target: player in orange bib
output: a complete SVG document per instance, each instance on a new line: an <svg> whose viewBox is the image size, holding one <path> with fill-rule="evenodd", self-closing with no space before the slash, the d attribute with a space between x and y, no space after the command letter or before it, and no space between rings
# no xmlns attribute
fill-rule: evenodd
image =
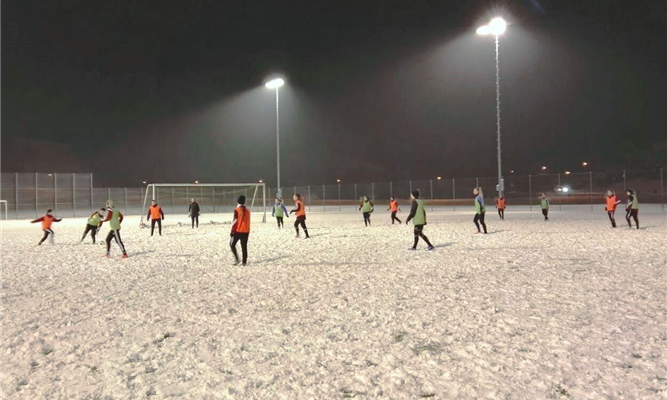
<svg viewBox="0 0 667 400"><path fill-rule="evenodd" d="M496 199L495 204L496 207L501 220L504 220L504 213L506 206L506 201L505 197L501 195L500 197Z"/></svg>
<svg viewBox="0 0 667 400"><path fill-rule="evenodd" d="M609 218L613 228L617 227L615 220L615 216L614 216L617 205L621 203L621 202L612 190L608 190L606 200L605 212L606 210Z"/></svg>
<svg viewBox="0 0 667 400"><path fill-rule="evenodd" d="M54 233L51 227L53 222L59 222L62 220L56 218L51 214L52 210L48 209L45 215L30 222L33 223L42 222L41 226L44 233L43 238L39 241L38 245L41 245L50 235L50 240L51 244L54 244Z"/></svg>
<svg viewBox="0 0 667 400"><path fill-rule="evenodd" d="M236 249L236 245L239 241L241 242L242 256L242 265L247 265L247 247L250 229L250 224L251 212L245 206L246 198L242 194L237 201L238 205L234 211L234 218L230 236L230 244L231 250L235 258L235 265L239 265L239 257Z"/></svg>
<svg viewBox="0 0 667 400"><path fill-rule="evenodd" d="M156 200L152 200L152 203L148 211L147 217L151 222L151 237L154 233L155 224L157 223L159 230L159 234L161 237L161 223L164 219L164 213L161 207L158 205Z"/></svg>
<svg viewBox="0 0 667 400"><path fill-rule="evenodd" d="M306 239L310 238L308 232L308 230L305 223L306 219L306 213L305 206L302 195L297 193L292 197L295 202L295 209L291 210L289 214L296 213L296 220L294 224L296 231L296 237L300 238L299 227L300 225L302 227L305 234Z"/></svg>
<svg viewBox="0 0 667 400"><path fill-rule="evenodd" d="M394 224L396 220L399 224L402 224L402 221L396 217L397 212L401 211L400 210L398 202L396 201L394 196L391 196L390 199L389 208L386 210L391 211L391 218L392 224Z"/></svg>

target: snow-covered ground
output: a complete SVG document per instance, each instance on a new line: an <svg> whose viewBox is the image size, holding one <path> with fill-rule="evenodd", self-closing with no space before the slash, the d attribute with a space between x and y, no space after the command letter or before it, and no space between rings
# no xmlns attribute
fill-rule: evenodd
<svg viewBox="0 0 667 400"><path fill-rule="evenodd" d="M85 224L83 218L55 223L56 245L35 246L41 235L40 227L23 221L2 222L1 391L2 399L139 399L143 398L238 399L410 398L631 399L667 399L667 222L659 206L641 206L641 230L629 229L620 210L618 228L612 230L601 205L592 213L588 207L554 207L550 222L543 222L539 211L508 209L506 222L491 211L487 216L489 235L474 235L471 210L429 210L426 232L437 250L406 251L412 241L412 227L391 225L382 205L373 215L373 226L365 229L361 214L308 214L312 240L295 239L289 218L284 231L278 231L271 218L265 225L255 213L249 244L250 262L247 267L232 266L228 242L229 224L210 224L211 217L203 216L199 230L191 230L185 219L167 215L163 236L150 238L134 217L124 221L122 235L131 258L122 260L114 243L112 259L103 259L104 246L77 242ZM229 221L229 216L215 216L217 222ZM402 219L409 205L403 205Z"/></svg>

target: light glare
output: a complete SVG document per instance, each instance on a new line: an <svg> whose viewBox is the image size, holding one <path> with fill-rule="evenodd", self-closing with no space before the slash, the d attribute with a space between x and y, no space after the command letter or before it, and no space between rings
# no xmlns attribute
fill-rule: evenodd
<svg viewBox="0 0 667 400"><path fill-rule="evenodd" d="M276 89L282 87L285 83L285 81L283 79L279 78L278 79L274 79L270 81L265 84L265 87L269 89Z"/></svg>
<svg viewBox="0 0 667 400"><path fill-rule="evenodd" d="M486 26L479 27L476 32L479 35L487 35L491 33L490 27L485 25Z"/></svg>
<svg viewBox="0 0 667 400"><path fill-rule="evenodd" d="M492 20L489 25L489 28L491 32L495 35L500 35L504 33L507 25L504 19L498 17L493 19Z"/></svg>

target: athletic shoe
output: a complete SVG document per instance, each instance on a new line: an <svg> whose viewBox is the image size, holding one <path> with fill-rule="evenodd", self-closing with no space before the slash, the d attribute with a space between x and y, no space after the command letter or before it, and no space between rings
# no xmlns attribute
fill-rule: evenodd
<svg viewBox="0 0 667 400"><path fill-rule="evenodd" d="M242 263L242 266L247 266L247 263Z"/></svg>
<svg viewBox="0 0 667 400"><path fill-rule="evenodd" d="M109 257L110 259L110 255L108 254L104 255L103 257L108 259Z"/></svg>
<svg viewBox="0 0 667 400"><path fill-rule="evenodd" d="M435 247L434 246L430 246L426 249L429 251L431 251L435 249Z"/></svg>
<svg viewBox="0 0 667 400"><path fill-rule="evenodd" d="M123 254L121 258L125 259L129 257L128 256L127 254Z"/></svg>
<svg viewBox="0 0 667 400"><path fill-rule="evenodd" d="M476 231L478 232L474 232L474 234L479 234L482 232Z"/></svg>
<svg viewBox="0 0 667 400"><path fill-rule="evenodd" d="M416 251L416 248L412 247L407 249L410 251Z"/></svg>

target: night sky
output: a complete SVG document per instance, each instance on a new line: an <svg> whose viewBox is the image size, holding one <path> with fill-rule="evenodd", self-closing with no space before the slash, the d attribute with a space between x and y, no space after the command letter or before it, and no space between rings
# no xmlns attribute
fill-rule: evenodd
<svg viewBox="0 0 667 400"><path fill-rule="evenodd" d="M263 180L275 185L275 93L262 87L267 77L280 72L288 82L280 91L282 185L334 183L336 178L350 182L496 175L494 38L474 35L476 28L499 14L510 24L500 43L501 99L504 167L520 174L536 173L542 164L552 171L577 170L584 159L596 170L643 169L667 164L667 1L588 0L440 1L107 1L42 1L10 0L2 1L2 172L94 172L99 185L139 185L143 182L234 182Z"/></svg>

